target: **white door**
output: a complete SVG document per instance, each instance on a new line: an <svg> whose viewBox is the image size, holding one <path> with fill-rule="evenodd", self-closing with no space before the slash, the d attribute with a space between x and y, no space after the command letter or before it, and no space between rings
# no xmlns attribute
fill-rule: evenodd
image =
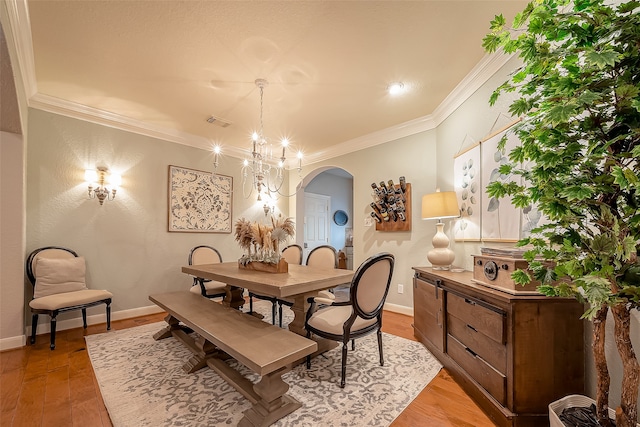
<svg viewBox="0 0 640 427"><path fill-rule="evenodd" d="M328 196L310 193L305 193L304 229L303 240L304 238L303 250L303 254L305 261L309 252L315 247L329 243L330 231L329 215L330 209L330 197Z"/></svg>

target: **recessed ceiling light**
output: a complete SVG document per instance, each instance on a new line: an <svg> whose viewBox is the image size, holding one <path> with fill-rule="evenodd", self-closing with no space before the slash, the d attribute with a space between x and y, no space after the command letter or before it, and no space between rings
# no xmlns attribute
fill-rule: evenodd
<svg viewBox="0 0 640 427"><path fill-rule="evenodd" d="M389 94L392 95L398 95L405 91L403 82L396 82L391 84L390 84L387 89Z"/></svg>

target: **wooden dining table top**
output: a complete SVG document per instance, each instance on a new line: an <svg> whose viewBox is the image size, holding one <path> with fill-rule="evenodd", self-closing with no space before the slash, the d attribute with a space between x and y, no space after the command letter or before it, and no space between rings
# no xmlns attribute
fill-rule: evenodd
<svg viewBox="0 0 640 427"><path fill-rule="evenodd" d="M198 277L223 282L233 286L241 287L257 293L281 298L293 296L331 288L340 285L350 283L355 271L342 269L321 269L303 265L289 264L287 273L272 273L240 268L237 262L225 262L223 263L182 266L182 272Z"/></svg>

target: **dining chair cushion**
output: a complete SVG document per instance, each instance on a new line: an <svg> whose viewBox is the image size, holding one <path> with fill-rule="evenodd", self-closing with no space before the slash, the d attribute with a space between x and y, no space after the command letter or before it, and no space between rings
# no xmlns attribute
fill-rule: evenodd
<svg viewBox="0 0 640 427"><path fill-rule="evenodd" d="M226 287L226 284L222 282L214 281L207 281L209 282L204 282L204 287L208 294L213 293L215 292L208 292L211 291L224 291ZM201 294L201 287L198 285L193 285L195 286L191 286L190 291L197 294Z"/></svg>
<svg viewBox="0 0 640 427"><path fill-rule="evenodd" d="M29 306L33 309L38 310L56 310L70 307L84 305L114 297L111 292L104 290L85 289L83 290L54 294L34 299L29 302Z"/></svg>
<svg viewBox="0 0 640 427"><path fill-rule="evenodd" d="M36 299L56 294L72 292L87 289L85 281L86 266L84 257L59 258L54 258L38 257L35 267L35 276L36 280L34 292L34 298Z"/></svg>
<svg viewBox="0 0 640 427"><path fill-rule="evenodd" d="M353 311L353 307L350 304L345 306L332 306L318 310L310 317L307 323L312 327L331 334L341 335L344 333L343 326L344 324L351 315ZM352 332L368 327L377 323L377 318L367 320L357 316L351 328Z"/></svg>

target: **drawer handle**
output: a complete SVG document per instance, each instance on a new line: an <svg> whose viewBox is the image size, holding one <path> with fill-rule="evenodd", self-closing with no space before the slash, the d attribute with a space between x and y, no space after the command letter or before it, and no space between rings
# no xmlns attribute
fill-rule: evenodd
<svg viewBox="0 0 640 427"><path fill-rule="evenodd" d="M465 347L465 350L473 356L474 358L477 357L477 354L473 351L467 347Z"/></svg>
<svg viewBox="0 0 640 427"><path fill-rule="evenodd" d="M470 329L475 332L478 332L477 329L472 326L467 324L466 326Z"/></svg>
<svg viewBox="0 0 640 427"><path fill-rule="evenodd" d="M465 297L464 302L471 305L475 305L477 304L473 301L467 298L466 299Z"/></svg>

